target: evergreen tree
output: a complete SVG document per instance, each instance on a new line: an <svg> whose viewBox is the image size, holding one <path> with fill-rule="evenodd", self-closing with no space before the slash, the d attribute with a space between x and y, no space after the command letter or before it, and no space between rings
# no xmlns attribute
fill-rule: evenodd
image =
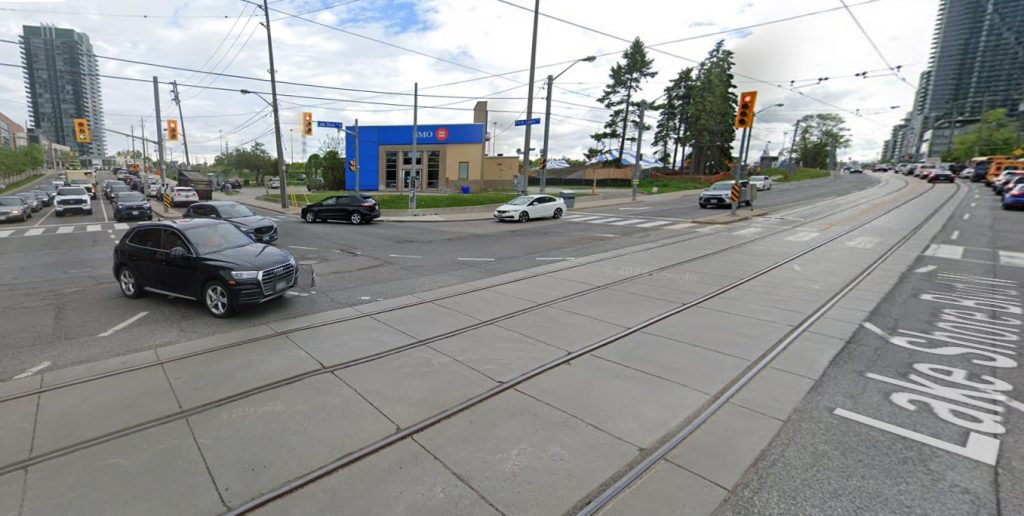
<svg viewBox="0 0 1024 516"><path fill-rule="evenodd" d="M637 128L639 124L639 115L634 108L635 98L641 89L644 81L656 76L657 72L653 70L653 59L648 57L644 44L638 36L622 56L622 62L614 64L609 74L610 82L605 88L602 96L597 100L612 112L602 131L590 136L600 144L605 140L617 140L620 157L624 153L626 141L635 141L635 138L628 138L629 127Z"/></svg>
<svg viewBox="0 0 1024 516"><path fill-rule="evenodd" d="M734 53L724 47L724 41L719 41L709 53L706 59L699 64L693 87L693 94L689 105L687 130L692 144L692 170L701 174L722 172L729 169L729 164L732 160L732 143L735 137L734 119L737 97L733 91L734 87L732 70Z"/></svg>
<svg viewBox="0 0 1024 516"><path fill-rule="evenodd" d="M690 106L692 101L694 81L692 66L680 71L676 78L665 88L663 103L658 106L660 113L653 140L657 149L658 158L663 164L674 166L677 161L679 148L683 147L685 156L685 148L688 143L688 122ZM670 145L672 147L671 158L669 151Z"/></svg>

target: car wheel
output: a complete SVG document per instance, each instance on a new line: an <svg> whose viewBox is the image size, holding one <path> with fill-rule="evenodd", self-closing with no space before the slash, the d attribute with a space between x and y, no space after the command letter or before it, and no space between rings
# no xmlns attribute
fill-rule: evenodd
<svg viewBox="0 0 1024 516"><path fill-rule="evenodd" d="M307 211L307 212L304 217L305 222L310 223L315 223L317 220L313 211Z"/></svg>
<svg viewBox="0 0 1024 516"><path fill-rule="evenodd" d="M56 216L58 217L62 217L64 216L64 212L57 212L55 211ZM23 220L26 220L27 218L28 217L23 217Z"/></svg>
<svg viewBox="0 0 1024 516"><path fill-rule="evenodd" d="M90 215L94 214L93 213L93 210L91 209L85 211L85 214Z"/></svg>
<svg viewBox="0 0 1024 516"><path fill-rule="evenodd" d="M363 217L361 213L357 212L352 212L349 217L350 222L354 225L358 225L363 223Z"/></svg>
<svg viewBox="0 0 1024 516"><path fill-rule="evenodd" d="M561 218L563 214L563 210L560 208L556 208L554 212L552 217L555 219L559 219Z"/></svg>
<svg viewBox="0 0 1024 516"><path fill-rule="evenodd" d="M227 318L232 314L233 309L228 292L224 284L218 281L212 281L205 286L203 290L203 301L205 306L212 315L218 318Z"/></svg>
<svg viewBox="0 0 1024 516"><path fill-rule="evenodd" d="M132 299L141 297L143 293L142 288L132 270L126 266L122 266L118 273L118 282L122 292L125 296Z"/></svg>
<svg viewBox="0 0 1024 516"><path fill-rule="evenodd" d="M521 212L518 218L518 221L522 223L528 222L530 218L529 214L525 211L524 211L522 212Z"/></svg>
<svg viewBox="0 0 1024 516"><path fill-rule="evenodd" d="M708 206L708 205L703 203L699 203L699 207L702 209L706 209Z"/></svg>

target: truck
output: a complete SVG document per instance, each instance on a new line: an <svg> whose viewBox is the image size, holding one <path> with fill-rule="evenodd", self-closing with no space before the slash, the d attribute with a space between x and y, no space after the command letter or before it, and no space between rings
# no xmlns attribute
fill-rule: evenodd
<svg viewBox="0 0 1024 516"><path fill-rule="evenodd" d="M96 182L94 170L79 170L68 169L66 172L66 184L69 186L80 186L85 188L88 192L91 198L96 199Z"/></svg>
<svg viewBox="0 0 1024 516"><path fill-rule="evenodd" d="M195 190L200 200L212 200L214 188L214 180L198 171L190 170L182 170L178 172L177 186L185 187L189 187Z"/></svg>

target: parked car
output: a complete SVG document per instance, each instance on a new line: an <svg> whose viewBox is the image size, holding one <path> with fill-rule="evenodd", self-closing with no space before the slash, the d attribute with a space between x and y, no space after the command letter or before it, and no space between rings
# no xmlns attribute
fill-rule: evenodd
<svg viewBox="0 0 1024 516"><path fill-rule="evenodd" d="M140 224L130 229L115 246L112 272L123 294L129 298L137 298L148 292L200 301L213 316L220 318L230 317L239 307L262 303L281 296L296 286L298 265L291 254L284 250L253 241L244 233L228 222L208 219L184 219L177 221L165 221Z"/></svg>
<svg viewBox="0 0 1024 516"><path fill-rule="evenodd" d="M770 176L750 176L748 180L751 184L755 185L759 191L770 190L772 187L772 182Z"/></svg>
<svg viewBox="0 0 1024 516"><path fill-rule="evenodd" d="M267 187L273 189L275 189L280 187L280 183L279 178L275 177L271 177L267 182Z"/></svg>
<svg viewBox="0 0 1024 516"><path fill-rule="evenodd" d="M305 206L301 211L302 219L309 223L333 220L347 220L353 224L368 224L380 216L379 204L369 195L363 194L361 195L337 196L329 197L315 203Z"/></svg>
<svg viewBox="0 0 1024 516"><path fill-rule="evenodd" d="M132 191L126 184L120 182L116 182L111 184L106 191L106 196L108 200L112 203L114 202L116 197L119 193Z"/></svg>
<svg viewBox="0 0 1024 516"><path fill-rule="evenodd" d="M153 216L152 209L147 199L142 193L131 191L118 193L114 200L114 217L117 222L121 222L130 219L139 219L152 220Z"/></svg>
<svg viewBox="0 0 1024 516"><path fill-rule="evenodd" d="M701 208L707 208L711 206L732 206L731 192L734 181L730 180L716 182L702 192L697 200ZM740 205L745 204L751 207L752 203L749 198L747 190L747 181L741 181L741 190Z"/></svg>
<svg viewBox="0 0 1024 516"><path fill-rule="evenodd" d="M936 170L931 172L927 180L930 183L942 182L955 183L956 178L954 174L947 170Z"/></svg>
<svg viewBox="0 0 1024 516"><path fill-rule="evenodd" d="M518 197L496 208L493 215L499 222L510 220L517 220L521 222L527 222L531 219L538 218L545 218L560 219L566 211L565 200L548 195L527 195Z"/></svg>
<svg viewBox="0 0 1024 516"><path fill-rule="evenodd" d="M1014 170L1006 171L993 183L992 188L996 195L1002 195L1005 193L1007 185L1015 178L1024 175L1024 171Z"/></svg>
<svg viewBox="0 0 1024 516"><path fill-rule="evenodd" d="M194 189L187 187L173 187L171 203L175 207L184 205L187 206L199 202L198 195Z"/></svg>
<svg viewBox="0 0 1024 516"><path fill-rule="evenodd" d="M34 193L28 192L23 192L21 193L16 193L15 195L23 199L29 207L33 213L40 211L42 207L41 203Z"/></svg>
<svg viewBox="0 0 1024 516"><path fill-rule="evenodd" d="M224 201L194 203L184 213L184 218L208 218L224 220L234 225L251 237L255 242L272 243L278 239L278 227L273 220L256 214L249 208L236 202Z"/></svg>
<svg viewBox="0 0 1024 516"><path fill-rule="evenodd" d="M156 198L160 197L161 193L161 184L156 182L149 182L147 190L147 197Z"/></svg>
<svg viewBox="0 0 1024 516"><path fill-rule="evenodd" d="M52 200L48 193L38 189L30 191L36 196L42 207L47 207L52 206Z"/></svg>
<svg viewBox="0 0 1024 516"><path fill-rule="evenodd" d="M325 183L323 179L318 177L311 180L307 181L307 188L310 192L314 191L323 190L325 189Z"/></svg>
<svg viewBox="0 0 1024 516"><path fill-rule="evenodd" d="M83 187L65 187L58 189L55 201L55 213L57 217L61 217L68 213L77 212L88 214L92 214L92 207L89 193Z"/></svg>
<svg viewBox="0 0 1024 516"><path fill-rule="evenodd" d="M26 222L31 216L31 209L27 207L25 201L19 197L15 196L0 196L0 220L5 221L17 221Z"/></svg>
<svg viewBox="0 0 1024 516"><path fill-rule="evenodd" d="M1008 210L1014 208L1024 207L1024 183L1017 184L1003 196L1001 204L1004 210Z"/></svg>

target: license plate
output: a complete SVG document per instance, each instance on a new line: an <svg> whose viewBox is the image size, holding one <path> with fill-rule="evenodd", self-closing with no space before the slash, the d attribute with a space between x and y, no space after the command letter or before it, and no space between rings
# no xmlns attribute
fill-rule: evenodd
<svg viewBox="0 0 1024 516"><path fill-rule="evenodd" d="M139 215L139 212L137 211L130 211L131 215Z"/></svg>
<svg viewBox="0 0 1024 516"><path fill-rule="evenodd" d="M288 280L281 280L276 283L274 291L277 292L287 289L289 283Z"/></svg>

